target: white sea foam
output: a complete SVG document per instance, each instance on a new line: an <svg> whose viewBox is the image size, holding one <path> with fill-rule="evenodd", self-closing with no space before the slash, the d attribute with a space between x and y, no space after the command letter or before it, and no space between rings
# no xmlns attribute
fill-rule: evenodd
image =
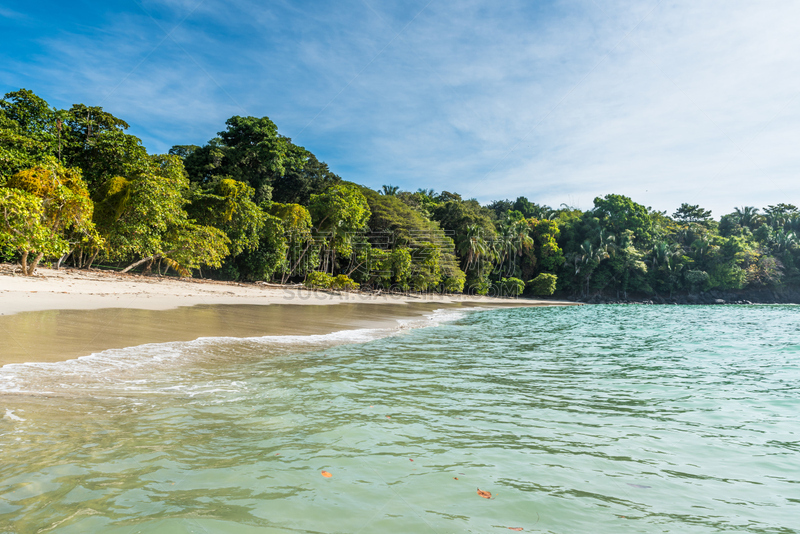
<svg viewBox="0 0 800 534"><path fill-rule="evenodd" d="M7 408L4 417L6 419L19 422L25 421L26 420L14 414L12 410L8 409Z"/></svg>
<svg viewBox="0 0 800 534"><path fill-rule="evenodd" d="M461 319L467 312L463 310L439 309L422 317L398 320L398 326L389 328L343 330L321 335L292 335L249 337L203 337L190 341L147 344L119 349L111 349L61 362L9 364L0 368L0 392L38 394L74 394L96 392L102 390L133 394L144 392L193 396L218 392L237 392L246 386L242 383L214 380L204 384L196 384L190 389L174 383L175 375L202 364L231 358L263 358L265 353L284 353L317 349L327 346L362 343L400 334L411 329L430 327Z"/></svg>

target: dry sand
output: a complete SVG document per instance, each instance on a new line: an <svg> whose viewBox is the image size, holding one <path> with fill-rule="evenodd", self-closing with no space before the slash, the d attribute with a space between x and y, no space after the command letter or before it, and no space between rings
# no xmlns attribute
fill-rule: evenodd
<svg viewBox="0 0 800 534"><path fill-rule="evenodd" d="M419 316L442 307L569 305L574 303L548 300L506 299L456 295L400 295L351 292L312 291L305 288L217 282L205 280L149 277L101 271L39 269L33 278L14 274L13 266L0 264L0 364L65 360L103 350L156 342L187 341L201 337L220 336L299 335L324 334L345 329L395 326L398 318Z"/></svg>

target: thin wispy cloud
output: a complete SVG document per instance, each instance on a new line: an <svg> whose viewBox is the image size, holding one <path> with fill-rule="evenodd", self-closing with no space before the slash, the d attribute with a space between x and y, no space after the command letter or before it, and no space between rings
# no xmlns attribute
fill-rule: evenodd
<svg viewBox="0 0 800 534"><path fill-rule="evenodd" d="M166 151L172 144L203 143L216 134L232 114L268 115L294 141L309 148L345 178L377 188L384 184L458 191L483 201L525 195L538 202L589 207L594 197L612 192L626 194L647 205L670 211L682 202L700 203L720 215L736 206L800 201L798 143L800 135L800 42L793 24L800 14L800 5L786 1L636 1L490 2L483 0L386 2L351 0L337 3L194 0L142 1L122 7L84 3L83 9L45 2L33 7L12 6L1 24L12 43L3 53L0 82L7 91L26 86L60 107L77 102L99 104L126 120L151 151Z"/></svg>

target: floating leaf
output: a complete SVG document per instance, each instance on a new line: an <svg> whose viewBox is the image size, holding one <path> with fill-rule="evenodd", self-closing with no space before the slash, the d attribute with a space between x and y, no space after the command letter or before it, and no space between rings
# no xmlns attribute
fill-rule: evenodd
<svg viewBox="0 0 800 534"><path fill-rule="evenodd" d="M508 527L509 530L516 531L522 531L525 530L521 527Z"/></svg>
<svg viewBox="0 0 800 534"><path fill-rule="evenodd" d="M481 490L478 487L477 491L478 495L483 498L487 499L491 499L492 495L490 492Z"/></svg>
<svg viewBox="0 0 800 534"><path fill-rule="evenodd" d="M409 459L409 461L413 462L414 460L413 459Z"/></svg>
<svg viewBox="0 0 800 534"><path fill-rule="evenodd" d="M323 477L329 478L332 477L332 474L328 472L323 470L321 473Z"/></svg>
<svg viewBox="0 0 800 534"><path fill-rule="evenodd" d="M454 480L458 480L458 477L454 477L453 476Z"/></svg>

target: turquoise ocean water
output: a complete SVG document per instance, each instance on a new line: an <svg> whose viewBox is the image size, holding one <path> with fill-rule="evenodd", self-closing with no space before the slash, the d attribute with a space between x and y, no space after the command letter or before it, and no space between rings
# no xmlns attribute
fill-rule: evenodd
<svg viewBox="0 0 800 534"><path fill-rule="evenodd" d="M217 338L113 350L64 363L6 366L0 370L0 532L51 532L412 533L487 532L608 533L791 533L800 532L800 306L586 306L439 312L396 329L351 331L317 337ZM492 493L491 500L478 496L478 489Z"/></svg>

